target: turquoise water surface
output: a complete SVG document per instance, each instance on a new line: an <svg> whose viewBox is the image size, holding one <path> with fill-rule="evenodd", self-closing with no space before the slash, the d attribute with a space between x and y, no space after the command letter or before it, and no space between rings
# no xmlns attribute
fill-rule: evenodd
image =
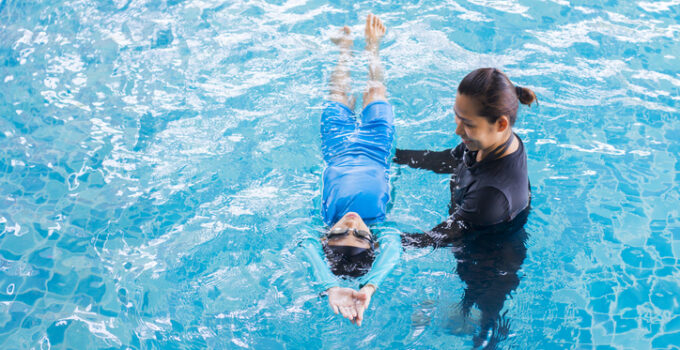
<svg viewBox="0 0 680 350"><path fill-rule="evenodd" d="M680 342L680 162L680 1L495 0L382 2L147 0L0 0L0 349L58 349L347 348L473 348L478 328L462 324L456 308L465 294L508 290L491 301L502 303L497 326L482 345L506 349L678 349ZM444 149L459 144L451 111L458 82L475 67L494 66L503 69L515 83L534 89L541 105L521 108L515 129L526 145L533 199L524 237L473 258L477 250L405 249L401 261L375 295L360 329L334 314L312 284L307 265L296 249L302 235L322 232L319 116L337 51L328 38L346 23L355 34L354 91L360 95L367 77L361 23L369 11L380 15L389 29L381 49L388 91L396 113L397 148ZM407 232L427 230L446 218L449 199L448 176L395 166L392 172L393 201L385 225ZM471 271L474 286L462 280L459 265L472 260L496 272L488 276Z"/></svg>

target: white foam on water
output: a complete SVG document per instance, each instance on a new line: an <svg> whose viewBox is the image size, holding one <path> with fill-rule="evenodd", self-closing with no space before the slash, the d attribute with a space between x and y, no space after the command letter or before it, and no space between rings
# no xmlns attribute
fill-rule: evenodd
<svg viewBox="0 0 680 350"><path fill-rule="evenodd" d="M669 11L672 7L680 5L680 0L672 0L670 1L638 2L638 6L648 12L657 13Z"/></svg>

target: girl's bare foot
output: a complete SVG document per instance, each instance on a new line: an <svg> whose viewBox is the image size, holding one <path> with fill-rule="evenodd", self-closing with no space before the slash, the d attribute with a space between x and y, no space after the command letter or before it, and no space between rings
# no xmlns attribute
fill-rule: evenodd
<svg viewBox="0 0 680 350"><path fill-rule="evenodd" d="M369 78L367 84L367 88L363 96L363 102L364 108L373 101L386 100L386 89L383 83L383 69L379 57L379 48L380 42L385 34L386 29L382 21L376 16L369 13L366 20L365 34L366 40L366 51L368 58L368 68Z"/></svg>
<svg viewBox="0 0 680 350"><path fill-rule="evenodd" d="M351 50L353 44L353 40L350 34L351 34L350 28L348 26L344 26L340 31L337 36L331 37L331 41L335 44L342 50Z"/></svg>
<svg viewBox="0 0 680 350"><path fill-rule="evenodd" d="M370 13L369 13L367 17L365 30L366 44L366 50L377 50L379 45L382 38L385 34L386 28L381 20L376 16Z"/></svg>

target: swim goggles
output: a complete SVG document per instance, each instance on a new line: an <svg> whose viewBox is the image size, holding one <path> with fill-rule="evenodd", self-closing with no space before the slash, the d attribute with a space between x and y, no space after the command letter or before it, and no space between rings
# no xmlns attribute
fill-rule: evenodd
<svg viewBox="0 0 680 350"><path fill-rule="evenodd" d="M330 230L326 236L326 239L330 240L331 239L344 237L348 235L351 230L354 236L358 238L366 241L371 244L375 244L371 233L365 230L359 230L352 228L345 228L339 227Z"/></svg>

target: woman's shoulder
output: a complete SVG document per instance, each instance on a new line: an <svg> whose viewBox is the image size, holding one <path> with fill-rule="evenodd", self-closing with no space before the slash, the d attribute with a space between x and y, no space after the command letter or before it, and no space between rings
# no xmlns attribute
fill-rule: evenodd
<svg viewBox="0 0 680 350"><path fill-rule="evenodd" d="M522 170L526 171L526 152L524 144L519 136L515 135L517 142L517 148L512 152L503 157L499 158L494 161L496 167L511 168Z"/></svg>
<svg viewBox="0 0 680 350"><path fill-rule="evenodd" d="M463 156L466 150L466 147L464 143L462 142L459 144L454 148L450 150L451 154L454 158L462 159Z"/></svg>

